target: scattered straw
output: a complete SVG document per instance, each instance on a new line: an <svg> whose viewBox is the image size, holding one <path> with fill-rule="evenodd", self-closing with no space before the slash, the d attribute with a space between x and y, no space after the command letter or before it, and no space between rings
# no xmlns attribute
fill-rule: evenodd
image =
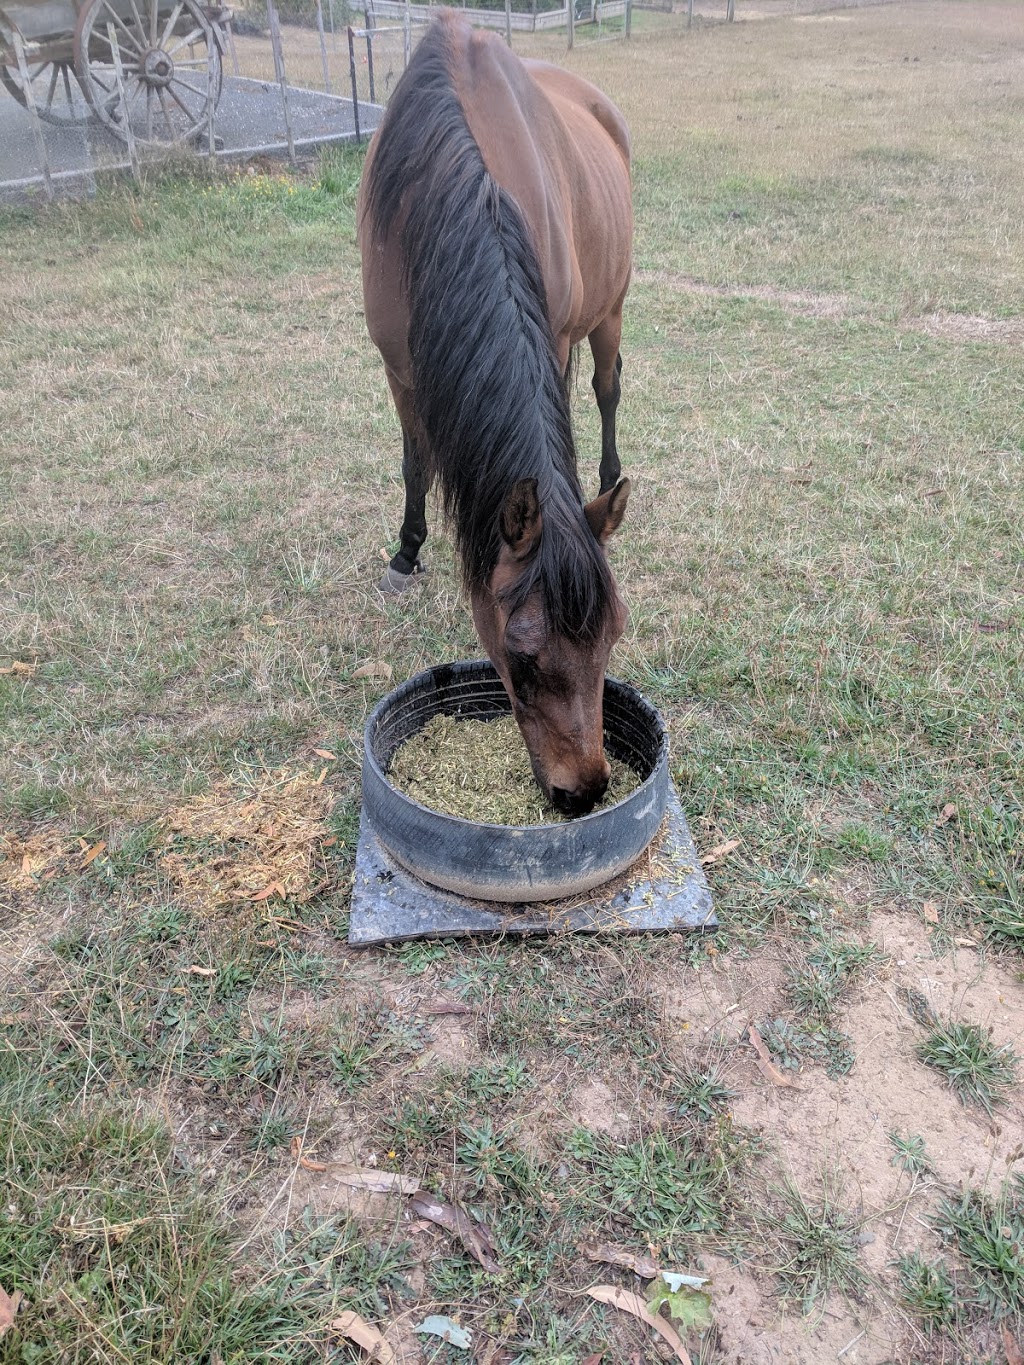
<svg viewBox="0 0 1024 1365"><path fill-rule="evenodd" d="M13 832L0 833L0 885L18 893L36 891L42 882L52 879L75 850L72 842L53 831L43 831L23 838Z"/></svg>
<svg viewBox="0 0 1024 1365"><path fill-rule="evenodd" d="M439 714L397 750L388 773L389 781L400 791L436 811L482 823L510 825L528 825L557 822L566 819L548 803L533 777L529 756L514 720L510 717L491 721L465 720ZM640 784L640 776L625 764L612 758L609 787L601 806L611 805L623 799Z"/></svg>
<svg viewBox="0 0 1024 1365"><path fill-rule="evenodd" d="M331 792L310 775L271 774L258 789L222 781L209 793L173 810L165 818L166 836L159 866L198 908L212 912L245 903L286 898L302 904L314 895L323 881L320 851L328 834L325 819L332 801Z"/></svg>

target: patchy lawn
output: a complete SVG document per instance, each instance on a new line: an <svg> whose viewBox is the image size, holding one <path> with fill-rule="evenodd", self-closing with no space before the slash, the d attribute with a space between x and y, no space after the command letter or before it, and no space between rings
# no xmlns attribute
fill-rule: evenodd
<svg viewBox="0 0 1024 1365"><path fill-rule="evenodd" d="M624 350L621 453L637 488L613 554L632 620L612 664L659 705L671 732L673 776L701 848L741 841L708 870L723 928L717 936L410 945L368 954L345 946L363 720L388 683L356 670L386 660L398 681L428 664L478 653L444 528L433 517L426 582L397 603L373 588L401 516L398 427L362 319L353 211L359 154L332 155L301 172L115 186L84 205L0 213L3 596L0 601L0 1129L6 1193L0 1218L0 1287L25 1299L0 1348L6 1362L365 1360L334 1324L352 1311L381 1330L397 1361L574 1364L667 1358L651 1328L586 1292L602 1284L649 1297L658 1268L706 1275L715 1325L686 1335L694 1360L710 1362L1007 1362L1024 1333L1022 1110L1024 419L1020 8L929 2L727 26L639 26L633 44L580 42L567 61L619 99L635 132L638 246ZM587 485L596 485L598 425L584 368L575 411ZM415 1331L432 1314L472 1332L469 1351ZM431 1199L471 1211L460 1237L423 1213Z"/></svg>

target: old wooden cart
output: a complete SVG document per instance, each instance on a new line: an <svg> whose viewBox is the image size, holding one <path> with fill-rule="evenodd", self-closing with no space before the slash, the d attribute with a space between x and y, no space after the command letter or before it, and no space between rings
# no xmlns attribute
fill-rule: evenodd
<svg viewBox="0 0 1024 1365"><path fill-rule="evenodd" d="M195 0L0 0L0 81L21 105L33 103L40 117L53 124L73 125L96 117L119 138L153 146L167 146L192 140L209 130L221 92L225 27L231 13L227 9Z"/></svg>

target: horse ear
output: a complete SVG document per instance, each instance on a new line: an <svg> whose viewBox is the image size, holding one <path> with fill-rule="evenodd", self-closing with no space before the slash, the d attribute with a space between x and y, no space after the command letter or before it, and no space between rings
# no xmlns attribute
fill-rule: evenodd
<svg viewBox="0 0 1024 1365"><path fill-rule="evenodd" d="M623 521L631 488L631 481L627 478L622 478L614 487L585 506L584 511L589 525L596 539L604 546Z"/></svg>
<svg viewBox="0 0 1024 1365"><path fill-rule="evenodd" d="M525 479L517 482L509 492L502 510L500 528L503 539L517 558L526 558L533 552L540 538L542 526L542 516L537 493L537 480Z"/></svg>

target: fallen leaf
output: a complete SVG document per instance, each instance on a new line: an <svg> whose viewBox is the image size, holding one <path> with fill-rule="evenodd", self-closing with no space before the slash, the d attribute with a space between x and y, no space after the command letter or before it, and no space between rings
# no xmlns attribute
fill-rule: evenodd
<svg viewBox="0 0 1024 1365"><path fill-rule="evenodd" d="M431 1315L426 1318L423 1324L413 1329L417 1333L435 1335L456 1348L468 1351L472 1338L470 1331L461 1327L450 1318L438 1315Z"/></svg>
<svg viewBox="0 0 1024 1365"><path fill-rule="evenodd" d="M322 1173L328 1170L328 1163L318 1162L302 1155L302 1139L296 1135L292 1139L290 1145L291 1156L301 1168L312 1171Z"/></svg>
<svg viewBox="0 0 1024 1365"><path fill-rule="evenodd" d="M1010 1328L1004 1323L999 1327L1004 1351L1006 1355L1007 1365L1024 1365L1024 1356Z"/></svg>
<svg viewBox="0 0 1024 1365"><path fill-rule="evenodd" d="M23 1295L17 1292L10 1296L0 1287L0 1337L2 1337L13 1324Z"/></svg>
<svg viewBox="0 0 1024 1365"><path fill-rule="evenodd" d="M208 978L216 977L216 969L206 968L196 965L191 965L187 970L187 974Z"/></svg>
<svg viewBox="0 0 1024 1365"><path fill-rule="evenodd" d="M326 777L328 770L325 766L320 772L316 780L317 785L322 785Z"/></svg>
<svg viewBox="0 0 1024 1365"><path fill-rule="evenodd" d="M30 676L34 674L38 666L36 663L14 660L9 667L0 668L0 674L7 675Z"/></svg>
<svg viewBox="0 0 1024 1365"><path fill-rule="evenodd" d="M349 1167L339 1163L329 1163L327 1169L340 1182L355 1188L361 1188L372 1192L411 1195L416 1194L420 1188L420 1182L414 1178L406 1177L396 1173Z"/></svg>
<svg viewBox="0 0 1024 1365"><path fill-rule="evenodd" d="M410 1210L415 1214L445 1228L459 1239L465 1248L489 1273L496 1274L502 1273L502 1267L498 1259L490 1231L485 1225L476 1221L464 1210L457 1205L440 1200L426 1193L419 1193L410 1202Z"/></svg>
<svg viewBox="0 0 1024 1365"><path fill-rule="evenodd" d="M928 497L935 497L943 494L947 491L943 488L934 488L924 492L923 496Z"/></svg>
<svg viewBox="0 0 1024 1365"><path fill-rule="evenodd" d="M925 921L936 926L939 922L938 906L933 902L927 901L923 903L922 911Z"/></svg>
<svg viewBox="0 0 1024 1365"><path fill-rule="evenodd" d="M378 678L391 679L393 672L391 665L384 661L370 661L356 669L351 676L355 679L372 678Z"/></svg>
<svg viewBox="0 0 1024 1365"><path fill-rule="evenodd" d="M87 851L84 856L81 865L83 869L93 862L105 849L106 845L105 841L100 840Z"/></svg>
<svg viewBox="0 0 1024 1365"><path fill-rule="evenodd" d="M596 1262L615 1265L629 1269L642 1278L651 1279L659 1274L660 1266L650 1257L646 1257L608 1243L595 1247L582 1246L578 1249L589 1260Z"/></svg>
<svg viewBox="0 0 1024 1365"><path fill-rule="evenodd" d="M978 944L977 941L966 938L955 938L953 943L957 946L967 948L977 948Z"/></svg>
<svg viewBox="0 0 1024 1365"><path fill-rule="evenodd" d="M991 633L1000 633L1010 629L1012 624L1008 621L978 621L978 627L982 632Z"/></svg>
<svg viewBox="0 0 1024 1365"><path fill-rule="evenodd" d="M956 805L950 802L944 805L937 820L937 825L941 826L957 818L958 812Z"/></svg>
<svg viewBox="0 0 1024 1365"><path fill-rule="evenodd" d="M581 1365L601 1365L603 1358L603 1353L596 1353L587 1356L582 1360Z"/></svg>
<svg viewBox="0 0 1024 1365"><path fill-rule="evenodd" d="M315 755L323 759L332 761L336 759L336 754L325 749L318 748L314 748L312 752Z"/></svg>
<svg viewBox="0 0 1024 1365"><path fill-rule="evenodd" d="M462 1002L452 1001L439 1001L424 1007L423 1013L434 1016L445 1015L471 1015L476 1013L476 1008Z"/></svg>
<svg viewBox="0 0 1024 1365"><path fill-rule="evenodd" d="M268 614L266 614L260 617L260 624L271 628L283 624L283 621Z"/></svg>
<svg viewBox="0 0 1024 1365"><path fill-rule="evenodd" d="M284 899L285 895L284 887L277 881L271 883L260 891L254 894L251 898L252 901L257 902L266 900L276 892Z"/></svg>
<svg viewBox="0 0 1024 1365"><path fill-rule="evenodd" d="M658 1332L671 1348L682 1365L692 1365L692 1358L674 1328L665 1320L651 1313L641 1296L616 1286L597 1286L587 1291L589 1296L600 1302L611 1305L636 1317Z"/></svg>
<svg viewBox="0 0 1024 1365"><path fill-rule="evenodd" d="M722 860L738 847L742 841L737 837L713 848L701 856L700 861L702 866L709 866Z"/></svg>
<svg viewBox="0 0 1024 1365"><path fill-rule="evenodd" d="M756 1054L756 1063L763 1076L777 1086L789 1088L799 1089L795 1082L777 1067L768 1049L756 1027L750 1022L747 1029L749 1040Z"/></svg>
<svg viewBox="0 0 1024 1365"><path fill-rule="evenodd" d="M657 1315L662 1307L667 1308L669 1318L686 1331L695 1330L701 1332L707 1330L713 1323L711 1297L702 1287L710 1282L706 1277L663 1271L656 1282L649 1287L648 1308L653 1313Z"/></svg>
<svg viewBox="0 0 1024 1365"><path fill-rule="evenodd" d="M382 1365L396 1365L397 1358L393 1349L385 1341L379 1330L366 1322L361 1316L353 1311L346 1311L330 1323L332 1329L358 1345Z"/></svg>

